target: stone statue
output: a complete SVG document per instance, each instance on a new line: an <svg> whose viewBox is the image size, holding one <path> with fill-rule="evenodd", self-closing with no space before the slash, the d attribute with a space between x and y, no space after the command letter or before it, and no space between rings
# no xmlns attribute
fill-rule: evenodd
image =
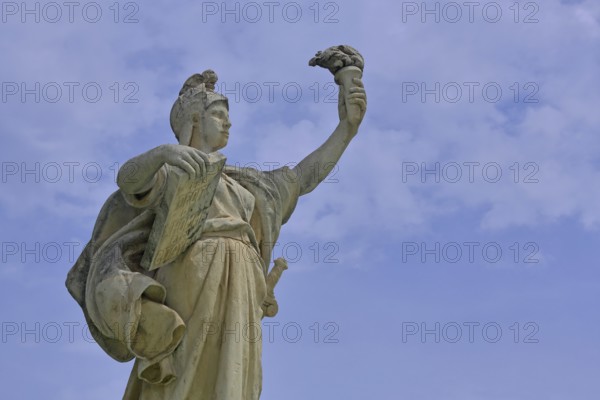
<svg viewBox="0 0 600 400"><path fill-rule="evenodd" d="M259 398L262 385L261 354L262 350L261 317L276 315L278 308L273 288L287 264L279 258L269 273L272 251L282 226L290 217L300 196L311 192L328 174L358 130L366 110L366 96L361 79L364 62L360 54L349 46L336 46L318 54L309 64L329 68L340 86L339 105L339 123L328 139L294 168L285 167L267 172L225 165L225 158L218 151L226 146L230 128L228 99L214 91L217 75L210 70L192 76L185 82L171 111L171 126L179 143L161 145L129 160L120 170L117 179L119 189L108 198L99 214L91 239L69 273L66 283L69 291L82 308L92 335L105 352L118 361L135 360L123 399L131 400L254 400Z"/></svg>

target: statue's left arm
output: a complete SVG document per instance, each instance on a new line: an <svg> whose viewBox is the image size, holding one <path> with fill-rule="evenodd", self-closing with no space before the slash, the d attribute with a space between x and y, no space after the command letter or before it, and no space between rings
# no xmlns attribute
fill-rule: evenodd
<svg viewBox="0 0 600 400"><path fill-rule="evenodd" d="M336 128L326 141L318 148L307 156L293 169L299 178L300 182L300 196L309 193L317 187L320 182L324 180L334 167L338 161L351 140L356 134L365 114L367 105L366 94L363 84L360 78L353 78L353 86L347 90L343 90L340 86L340 91L338 107L340 121Z"/></svg>

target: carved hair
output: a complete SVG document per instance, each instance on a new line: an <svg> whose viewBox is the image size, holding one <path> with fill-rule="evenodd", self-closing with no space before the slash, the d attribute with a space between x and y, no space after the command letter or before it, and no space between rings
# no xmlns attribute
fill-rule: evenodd
<svg viewBox="0 0 600 400"><path fill-rule="evenodd" d="M170 115L170 121L171 127L180 144L189 145L194 127L200 127L203 115L210 105L218 101L224 102L228 110L228 98L214 91L218 76L213 70L208 69L201 74L195 74L189 77L184 83L179 93L179 96L174 103Z"/></svg>

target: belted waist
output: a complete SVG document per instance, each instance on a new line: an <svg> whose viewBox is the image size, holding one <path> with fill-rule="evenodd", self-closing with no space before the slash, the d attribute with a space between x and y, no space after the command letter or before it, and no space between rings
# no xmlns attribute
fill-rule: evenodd
<svg viewBox="0 0 600 400"><path fill-rule="evenodd" d="M236 240L241 242L248 246L248 248L252 249L252 253L256 256L256 258L260 263L262 268L264 268L262 259L259 251L256 245L251 241L249 236L246 232L238 230L232 230L230 231L220 231L204 232L201 236L200 240L214 238L228 238Z"/></svg>
<svg viewBox="0 0 600 400"><path fill-rule="evenodd" d="M203 232L200 239L221 237L233 239L241 241L253 247L253 245L247 233L243 231L237 230L233 230L229 231L207 232Z"/></svg>

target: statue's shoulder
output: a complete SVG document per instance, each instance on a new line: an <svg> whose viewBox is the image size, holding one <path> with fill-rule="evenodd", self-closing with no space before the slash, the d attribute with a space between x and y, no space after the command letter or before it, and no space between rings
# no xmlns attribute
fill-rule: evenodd
<svg viewBox="0 0 600 400"><path fill-rule="evenodd" d="M223 172L246 188L252 192L269 192L272 196L276 196L281 191L299 194L299 178L294 170L286 166L267 171L263 171L256 168L225 165Z"/></svg>
<svg viewBox="0 0 600 400"><path fill-rule="evenodd" d="M241 183L248 181L253 181L257 182L264 178L264 172L254 168L248 167L243 167L236 165L225 165L222 172L231 178Z"/></svg>

